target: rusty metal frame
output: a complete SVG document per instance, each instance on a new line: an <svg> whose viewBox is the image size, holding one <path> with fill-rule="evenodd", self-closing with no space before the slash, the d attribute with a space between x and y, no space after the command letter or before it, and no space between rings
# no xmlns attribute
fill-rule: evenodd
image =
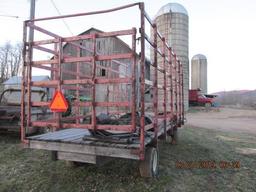
<svg viewBox="0 0 256 192"><path fill-rule="evenodd" d="M140 117L140 123L139 127L140 133L140 146L138 155L142 161L145 156L145 131L149 128L153 128L154 132L154 136L153 145L157 146L159 134L159 121L163 119L164 125L164 129L163 134L166 139L167 132L173 127L169 123L184 119L184 107L183 74L181 64L173 50L166 41L165 37L162 36L157 29L157 25L153 22L145 11L144 3L136 3L119 7L113 9L84 13L52 17L42 18L25 21L24 26L23 40L24 44L23 53L22 89L21 108L21 138L22 142L27 143L26 134L26 128L33 126L42 127L51 126L55 129L70 128L81 128L99 130L113 130L133 132L136 128L136 112L139 111ZM125 9L138 6L140 11L140 20L139 37L137 37L137 28L125 30L108 32L97 32L93 34L75 36L71 37L62 37L36 25L36 22L50 20L67 18L106 13ZM60 113L54 113L52 119L41 121L31 121L31 108L35 106L39 107L48 106L50 102L31 102L31 88L36 86L54 88L59 91L66 90L75 90L75 94L78 99L81 90L86 89L79 86L80 83L92 86L92 100L82 102L78 100L74 102L76 116L63 118ZM132 119L130 125L98 125L96 119L96 107L125 107L130 109ZM145 86L147 82L145 78L145 65L146 59L145 52L146 50L145 43L149 43L153 52L153 62L152 66L154 70L153 79L153 84L149 83L153 90L153 99L152 99L154 119L152 124L145 126ZM96 84L121 84L131 84L131 101L116 101L96 102ZM96 39L104 37L114 37L128 35L132 38L130 53L125 53L105 55L99 55L96 50ZM109 74L104 78L100 78L96 76L96 68L106 69L107 73L121 73L111 68L114 61L120 66L125 65L117 59L129 59L131 62L131 76L112 78L108 78ZM32 82L32 68L39 68L51 71L52 80L48 81ZM52 37L49 39L27 42L27 29L31 28L37 31ZM80 106L92 108L91 113L86 114L91 117L91 124L81 124L78 119L83 117L80 113ZM88 50L93 54L90 56L82 56L79 54L80 50L87 50L89 49L75 42L77 41L90 39L93 43L92 50ZM39 61L33 60L33 49L53 54L53 58L49 60L43 60ZM136 94L136 69L138 61L138 54L140 65L140 79L139 77L140 88L139 92L140 98L140 105L136 107ZM77 55L73 56L68 56L63 53L63 47L64 43L68 43L75 47L77 51ZM89 64L92 68L92 75L88 76L80 73L79 68L83 64ZM158 90L162 89L164 93L164 100L159 102L164 108L163 112L159 111ZM72 71L62 70L62 63L68 63L76 66L76 70ZM145 30L145 22L148 22L153 31L153 39L150 39ZM110 66L98 66L95 61L111 61ZM74 79L62 80L62 74L68 74L75 75ZM140 55L136 51L136 41L140 39ZM75 123L63 123L61 119L75 119ZM159 84L158 77L159 71L163 76L163 84ZM49 44L54 45L54 50L50 49L43 46ZM158 59L159 55L162 59L162 68L158 64ZM24 97L26 92L28 92L28 98ZM115 93L120 95L120 91L116 90ZM109 87L107 89L109 97ZM160 43L157 42L160 37ZM118 109L115 113L119 113Z"/></svg>

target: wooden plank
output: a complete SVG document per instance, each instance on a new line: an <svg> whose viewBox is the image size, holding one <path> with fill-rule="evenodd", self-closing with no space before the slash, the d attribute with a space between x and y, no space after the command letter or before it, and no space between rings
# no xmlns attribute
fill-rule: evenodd
<svg viewBox="0 0 256 192"><path fill-rule="evenodd" d="M97 155L102 156L115 157L131 159L139 159L139 149L133 149L115 148L99 146L88 145L78 144L69 143L53 142L30 140L29 143L29 147L35 149L41 149L53 151L58 151L75 153L79 153L91 155Z"/></svg>
<svg viewBox="0 0 256 192"><path fill-rule="evenodd" d="M90 155L78 153L63 152L59 151L58 153L57 151L57 158L60 160L65 160L69 161L82 162L87 163L96 164L96 156L94 155Z"/></svg>

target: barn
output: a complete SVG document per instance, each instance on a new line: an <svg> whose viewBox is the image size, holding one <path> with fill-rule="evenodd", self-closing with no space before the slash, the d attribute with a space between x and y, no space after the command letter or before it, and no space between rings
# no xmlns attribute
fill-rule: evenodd
<svg viewBox="0 0 256 192"><path fill-rule="evenodd" d="M66 57L79 57L92 56L94 48L99 56L118 54L122 54L132 52L131 48L123 41L119 38L115 36L116 37L106 37L96 38L96 47L93 47L93 40L91 39L80 40L75 42L76 44L80 45L81 49L71 43L64 45L63 50L63 55ZM131 75L132 64L130 59L114 59L110 60L96 61L96 78L103 78L108 79L126 77L132 76ZM106 84L108 85L100 84L96 84L96 102L102 102L106 101L110 102L123 101L131 100L131 86L126 84ZM76 73L79 73L80 77L89 79L93 77L91 76L93 68L90 62L81 62L77 64L71 63L66 63L62 65L62 79L65 80L72 79L76 79ZM83 85L83 91L81 91L79 96L85 98L90 101L91 97L91 90L90 85ZM89 34L102 33L103 31L93 28L91 28L86 31L80 34L78 36ZM147 59L145 73L146 79L150 80L150 63ZM140 70L140 66L139 55L137 55L136 65L137 73L137 79ZM64 94L72 95L76 95L75 90L70 89ZM98 111L102 112L106 112L102 107ZM137 83L137 90L141 86ZM52 74L52 78L54 79L54 74Z"/></svg>

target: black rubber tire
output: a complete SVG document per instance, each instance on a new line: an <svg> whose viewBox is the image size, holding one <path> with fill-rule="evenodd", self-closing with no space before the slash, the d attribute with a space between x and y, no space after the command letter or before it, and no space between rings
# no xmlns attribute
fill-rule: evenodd
<svg viewBox="0 0 256 192"><path fill-rule="evenodd" d="M154 147L149 147L146 149L145 158L142 162L141 160L139 166L140 173L142 177L157 177L159 169L159 159L158 150Z"/></svg>

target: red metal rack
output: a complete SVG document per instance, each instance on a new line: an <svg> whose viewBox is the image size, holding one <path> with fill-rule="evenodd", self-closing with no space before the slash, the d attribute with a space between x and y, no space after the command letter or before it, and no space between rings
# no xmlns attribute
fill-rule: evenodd
<svg viewBox="0 0 256 192"><path fill-rule="evenodd" d="M156 159L158 141L159 137L166 139L167 135L174 136L174 132L184 123L184 105L183 78L182 65L165 39L158 31L156 25L144 10L144 3L136 3L108 10L29 20L24 22L24 45L23 54L24 62L22 75L23 75L21 110L21 140L31 148L51 150L55 152L57 159L95 163L98 157L107 156L141 160L141 176L155 176L157 171L156 163L150 168L148 164L149 158ZM140 12L140 25L139 29L134 28L125 30L108 32L97 32L69 37L63 37L38 26L37 22L107 13L120 10L125 10L132 7L138 7ZM44 87L56 91L60 91L64 94L74 92L75 99L69 103L73 110L72 115L64 116L60 113L50 113L49 118L41 120L31 120L31 107L43 107L47 109L51 101L41 102L31 102L31 91L32 87ZM129 51L109 54L99 52L97 43L100 39L115 38L119 36L129 36L131 40L131 47ZM89 133L84 130L95 132L104 130L113 133L113 131L121 131L132 135L134 142L116 143L112 140L90 136L86 139L85 135ZM130 114L130 121L125 124L103 124L98 122L98 116L103 111L110 116L120 117L126 114ZM32 73L34 68L44 69L51 72L51 81L32 82ZM52 132L34 136L25 135L28 127L49 128ZM48 35L49 39L28 41L27 34L28 29ZM35 49L52 54L51 60L37 60L33 53ZM153 56L148 62L145 56L146 49L144 45L148 43ZM148 22L153 32L153 38L149 38L145 31L145 22ZM64 49L68 45L75 51L73 55L67 54ZM151 74L147 80L145 71L149 65ZM86 94L90 98L85 101L78 98ZM140 53L137 53L136 41L139 41ZM152 118L151 122L144 122L149 114ZM64 66L72 66L74 70L67 70ZM146 99L146 87L149 87L149 95ZM103 101L99 98L102 93L106 97ZM100 75L104 69L104 76ZM81 54L85 50L85 55ZM82 71L83 67L87 70Z"/></svg>

